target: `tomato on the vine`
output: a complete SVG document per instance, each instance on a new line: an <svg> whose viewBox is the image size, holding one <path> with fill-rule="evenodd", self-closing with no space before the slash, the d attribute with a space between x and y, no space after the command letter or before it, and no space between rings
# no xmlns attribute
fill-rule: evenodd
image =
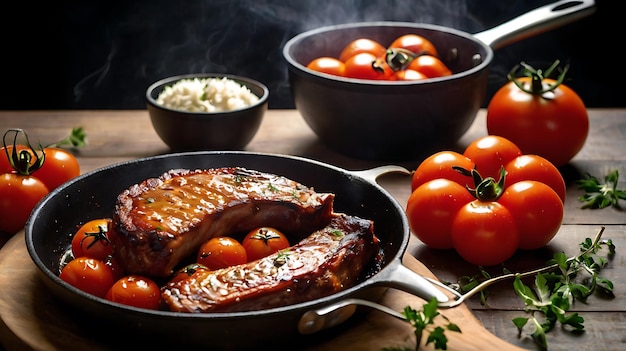
<svg viewBox="0 0 626 351"><path fill-rule="evenodd" d="M454 247L458 254L469 263L482 266L492 266L502 263L514 255L518 247L520 235L512 213L515 209L509 209L498 202L474 200L461 207L454 219L451 226L451 234Z"/></svg>
<svg viewBox="0 0 626 351"><path fill-rule="evenodd" d="M110 301L130 306L147 309L158 310L160 306L161 297L160 288L155 281L147 277L138 275L128 275L130 276L125 276L115 282L106 293L105 298Z"/></svg>
<svg viewBox="0 0 626 351"><path fill-rule="evenodd" d="M365 38L356 39L349 43L344 47L339 55L338 59L343 62L347 62L350 58L358 54L363 53L368 53L376 57L379 57L385 54L386 49L383 45L376 41L371 39Z"/></svg>
<svg viewBox="0 0 626 351"><path fill-rule="evenodd" d="M506 177L506 182L507 186L525 180L535 180L550 186L564 202L566 194L566 185L562 175L556 166L546 159L537 155L522 155L517 157L505 165Z"/></svg>
<svg viewBox="0 0 626 351"><path fill-rule="evenodd" d="M104 298L108 291L115 281L114 275L112 269L100 260L84 256L75 258L67 263L62 269L59 278L80 290L98 297Z"/></svg>
<svg viewBox="0 0 626 351"><path fill-rule="evenodd" d="M464 169L470 170L474 168L474 162L466 156L453 151L440 151L428 157L422 161L412 174L411 190L414 191L418 187L428 181L440 178L448 179L456 182L463 186L468 184L472 185L472 178L454 170L453 167L461 167Z"/></svg>
<svg viewBox="0 0 626 351"><path fill-rule="evenodd" d="M33 209L41 199L49 193L48 189L42 181L35 177L30 175L23 175L15 173L6 173L0 175L0 232L4 232L10 234L15 234L24 227Z"/></svg>
<svg viewBox="0 0 626 351"><path fill-rule="evenodd" d="M269 227L260 227L249 232L241 242L247 253L248 261L253 261L270 255L280 250L288 248L290 245L289 241L285 234L275 228Z"/></svg>
<svg viewBox="0 0 626 351"><path fill-rule="evenodd" d="M563 203L560 197L552 188L545 184L534 180L525 180L514 183L506 188L503 194L497 201L505 207L509 209L513 218L518 227L519 239L518 248L528 250L537 249L546 245L556 234L561 226L563 215Z"/></svg>
<svg viewBox="0 0 626 351"><path fill-rule="evenodd" d="M526 76L515 78L513 76L518 67L514 68L509 75L509 82L500 88L493 96L487 107L487 129L489 133L502 136L512 141L526 154L536 154L545 158L558 167L565 165L581 150L587 138L589 127L589 121L586 108L581 98L570 88L562 83L567 67L557 80L547 78L558 65L557 60L549 69L544 72L536 70L530 66L522 63Z"/></svg>
<svg viewBox="0 0 626 351"><path fill-rule="evenodd" d="M210 239L201 245L197 255L197 263L201 264L212 270L215 270L241 264L248 262L247 254L245 249L239 241L231 237L222 236Z"/></svg>
<svg viewBox="0 0 626 351"><path fill-rule="evenodd" d="M421 55L414 58L409 64L407 68L408 69L417 71L429 78L433 78L438 77L447 76L452 74L451 70L440 59L435 56L429 55Z"/></svg>
<svg viewBox="0 0 626 351"><path fill-rule="evenodd" d="M345 63L344 76L350 78L376 80L387 80L393 75L393 71L384 60L370 53L359 53L349 58Z"/></svg>
<svg viewBox="0 0 626 351"><path fill-rule="evenodd" d="M345 76L345 63L335 58L329 57L320 57L311 61L306 67L310 69L319 72L339 76Z"/></svg>
<svg viewBox="0 0 626 351"><path fill-rule="evenodd" d="M100 218L91 220L83 224L74 235L72 239L71 246L74 257L86 256L105 261L113 253L113 245L109 239L108 234L110 223L110 219L106 218Z"/></svg>
<svg viewBox="0 0 626 351"><path fill-rule="evenodd" d="M428 54L436 56L438 55L435 45L429 40L422 36L415 34L408 34L397 37L387 48L402 48L410 51L418 55L424 54Z"/></svg>
<svg viewBox="0 0 626 351"><path fill-rule="evenodd" d="M474 162L477 170L483 178L490 177L498 180L501 168L505 166L508 162L523 154L519 147L509 140L503 137L495 135L487 135L487 136L476 139L468 145L463 154Z"/></svg>
<svg viewBox="0 0 626 351"><path fill-rule="evenodd" d="M441 178L427 181L416 188L411 194L407 202L406 213L413 234L425 244L431 248L440 249L450 249L454 247L452 242L451 229L452 222L462 206L474 200L474 198L465 187L456 182L449 179Z"/></svg>

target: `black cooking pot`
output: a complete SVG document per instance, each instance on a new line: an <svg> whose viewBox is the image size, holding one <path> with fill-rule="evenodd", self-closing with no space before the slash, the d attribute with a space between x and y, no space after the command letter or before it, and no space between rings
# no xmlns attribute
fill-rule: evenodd
<svg viewBox="0 0 626 351"><path fill-rule="evenodd" d="M203 345L221 349L243 348L269 342L267 336L284 346L302 341L306 334L324 327L307 325L300 320L307 312L351 298L377 300L388 287L398 288L426 299L435 296L442 301L448 298L423 278L402 265L401 260L409 241L410 233L403 207L386 191L374 181L377 176L390 172L402 172L408 175L409 171L399 166L386 166L364 171L349 171L319 162L297 157L233 151L235 152L201 152L170 154L131 161L102 168L80 176L53 191L34 209L25 229L27 249L38 269L45 285L58 297L70 305L73 315L107 322L119 332L135 336L142 335L149 337L140 339L144 342ZM335 192L335 211L372 219L384 251L385 260L381 270L373 276L362 279L356 286L330 296L311 301L283 307L251 312L195 314L145 310L114 303L85 293L67 284L58 277L61 256L70 246L72 235L79 225L91 219L111 216L117 195L131 185L152 177L157 177L168 170L180 168L197 169L222 167L238 166L285 176L306 185L314 187L317 192Z"/></svg>
<svg viewBox="0 0 626 351"><path fill-rule="evenodd" d="M488 81L488 69L493 59L493 50L518 40L552 29L593 13L595 6L594 0L563 0L541 7L491 29L477 34L470 34L454 29L435 25L399 22L367 22L336 25L319 28L302 33L289 40L283 48L283 55L287 63L290 85L295 105L305 121L323 142L337 151L353 157L374 160L413 160L456 142L469 128L485 98ZM387 81L352 79L317 72L305 67L313 59L324 56L338 57L345 45L358 38L369 38L388 46L395 38L406 34L418 34L428 39L435 45L441 58L454 73L450 76L414 81Z"/></svg>

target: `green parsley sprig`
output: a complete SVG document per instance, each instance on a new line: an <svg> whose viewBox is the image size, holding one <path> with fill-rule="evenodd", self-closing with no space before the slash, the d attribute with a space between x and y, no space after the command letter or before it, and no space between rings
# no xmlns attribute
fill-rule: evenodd
<svg viewBox="0 0 626 351"><path fill-rule="evenodd" d="M604 182L602 182L597 178L589 174L583 179L577 180L578 188L584 190L585 194L578 197L578 201L583 202L582 208L599 209L609 207L620 208L619 199L626 200L626 189L618 189L619 170L615 170L604 176Z"/></svg>

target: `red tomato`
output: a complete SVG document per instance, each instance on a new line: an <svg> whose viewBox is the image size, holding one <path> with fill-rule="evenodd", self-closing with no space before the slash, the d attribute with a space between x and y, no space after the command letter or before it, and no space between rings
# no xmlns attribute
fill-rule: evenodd
<svg viewBox="0 0 626 351"><path fill-rule="evenodd" d="M197 263L201 264L212 270L215 270L241 264L248 262L246 250L238 241L230 237L222 236L224 237L215 237L205 242L200 248L197 255Z"/></svg>
<svg viewBox="0 0 626 351"><path fill-rule="evenodd" d="M43 166L38 170L33 173L33 175L43 181L46 186L52 191L60 185L80 175L80 166L75 156L68 151L60 148L44 148L45 156L45 160Z"/></svg>
<svg viewBox="0 0 626 351"><path fill-rule="evenodd" d="M477 170L483 178L493 177L496 181L500 179L500 169L511 161L522 154L521 150L512 142L505 138L494 135L490 135L474 140L465 150L463 154L471 159L475 164Z"/></svg>
<svg viewBox="0 0 626 351"><path fill-rule="evenodd" d="M404 81L415 80L421 80L429 78L425 75L415 70L409 69L404 69L406 70L401 70L397 71L392 75L391 79L394 80Z"/></svg>
<svg viewBox="0 0 626 351"><path fill-rule="evenodd" d="M105 298L110 301L130 306L147 309L155 310L159 309L161 297L160 288L153 280L147 277L138 275L130 275L121 278L114 283L107 292Z"/></svg>
<svg viewBox="0 0 626 351"><path fill-rule="evenodd" d="M319 57L310 62L306 67L312 70L328 74L339 76L345 76L345 63L335 58L329 57Z"/></svg>
<svg viewBox="0 0 626 351"><path fill-rule="evenodd" d="M473 179L454 170L452 166L458 166L467 170L472 170L474 167L474 162L469 158L459 153L452 151L441 151L430 156L420 163L412 175L412 182L411 187L412 191L428 181L439 178L445 178L456 182L463 186L468 185L473 185Z"/></svg>
<svg viewBox="0 0 626 351"><path fill-rule="evenodd" d="M437 249L450 249L454 247L452 241L451 230L452 222L462 206L474 200L474 198L465 187L451 180L440 178L425 182L412 192L408 200L406 211L410 226L414 235L429 247Z"/></svg>
<svg viewBox="0 0 626 351"><path fill-rule="evenodd" d="M42 167L32 172L31 175L39 179L48 187L49 191L53 190L63 183L74 178L80 174L80 167L76 158L73 154L66 150L58 148L44 148L45 158ZM0 172L10 172L14 170L7 157L6 153L8 150L10 158L14 147L11 145L0 150ZM34 151L25 145L18 145L15 147L18 152L24 150L28 151L32 156ZM31 160L31 164L35 162L34 156Z"/></svg>
<svg viewBox="0 0 626 351"><path fill-rule="evenodd" d="M491 99L487 108L487 129L489 133L502 136L512 141L526 154L537 154L547 159L558 167L565 165L582 149L588 135L589 123L586 107L580 97L571 89L563 84L558 85L557 89L547 93L529 93L522 90L511 81L498 90ZM528 77L517 78L520 84L530 89L532 80ZM549 79L543 79L544 84L553 84L555 80Z"/></svg>
<svg viewBox="0 0 626 351"><path fill-rule="evenodd" d="M430 55L420 55L411 61L407 69L409 69L417 71L429 78L433 78L438 77L447 76L452 74L451 70L438 58L434 56Z"/></svg>
<svg viewBox="0 0 626 351"><path fill-rule="evenodd" d="M350 58L358 54L363 53L367 53L371 54L376 57L379 57L384 55L386 51L385 47L379 43L377 41L365 38L360 38L353 41L346 45L342 51L339 56L339 60L343 62L347 62Z"/></svg>
<svg viewBox="0 0 626 351"><path fill-rule="evenodd" d="M5 173L0 175L0 232L4 232L10 234L14 234L21 230L25 225L33 209L42 198L48 194L48 189L42 181L32 176L22 175L14 173Z"/></svg>
<svg viewBox="0 0 626 351"><path fill-rule="evenodd" d="M388 80L394 73L385 61L369 53L360 53L348 59L345 63L345 77L358 79L379 80Z"/></svg>
<svg viewBox="0 0 626 351"><path fill-rule="evenodd" d="M452 223L451 232L454 248L463 259L470 263L481 266L492 266L500 264L512 257L517 250L520 239L518 228L511 211L498 202L474 200L461 207Z"/></svg>
<svg viewBox="0 0 626 351"><path fill-rule="evenodd" d="M558 168L546 159L537 155L522 155L517 157L505 165L506 177L505 187L523 180L535 180L550 186L564 202L566 194L566 184Z"/></svg>
<svg viewBox="0 0 626 351"><path fill-rule="evenodd" d="M246 235L242 241L242 243L247 253L248 261L253 261L265 257L278 251L291 247L288 238L281 232L275 228L267 227L261 227L251 231Z"/></svg>
<svg viewBox="0 0 626 351"><path fill-rule="evenodd" d="M101 261L93 258L83 256L74 259L67 263L62 269L59 277L64 281L80 290L98 297L104 298L108 291L115 281L111 268Z"/></svg>
<svg viewBox="0 0 626 351"><path fill-rule="evenodd" d="M528 250L537 249L545 246L557 233L561 225L563 217L563 204L561 198L552 188L545 184L534 180L527 180L514 183L506 188L502 196L498 199L498 203L510 210L510 212L518 228L519 238L518 248Z"/></svg>
<svg viewBox="0 0 626 351"><path fill-rule="evenodd" d="M108 237L108 229L110 224L110 220L105 218L90 220L82 225L74 235L71 244L74 257L86 256L105 261L107 257L113 254L113 246Z"/></svg>
<svg viewBox="0 0 626 351"><path fill-rule="evenodd" d="M438 56L438 53L433 43L427 39L421 36L414 34L407 34L399 37L394 40L389 46L389 48L403 48L412 52L416 54L422 54L427 53L431 55Z"/></svg>

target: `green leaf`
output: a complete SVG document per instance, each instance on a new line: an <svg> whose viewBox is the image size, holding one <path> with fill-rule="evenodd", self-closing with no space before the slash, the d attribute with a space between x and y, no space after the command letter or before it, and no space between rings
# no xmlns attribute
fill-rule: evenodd
<svg viewBox="0 0 626 351"><path fill-rule="evenodd" d="M448 339L447 338L444 334L444 329L440 327L436 327L430 333L427 339L426 343L427 345L432 342L434 345L435 349L447 350L447 343Z"/></svg>
<svg viewBox="0 0 626 351"><path fill-rule="evenodd" d="M602 182L597 178L587 173L587 177L576 181L578 188L585 191L585 194L578 197L578 201L583 202L582 208L599 209L609 207L620 208L619 201L626 199L626 190L618 188L619 170L613 170L604 177L604 182Z"/></svg>

